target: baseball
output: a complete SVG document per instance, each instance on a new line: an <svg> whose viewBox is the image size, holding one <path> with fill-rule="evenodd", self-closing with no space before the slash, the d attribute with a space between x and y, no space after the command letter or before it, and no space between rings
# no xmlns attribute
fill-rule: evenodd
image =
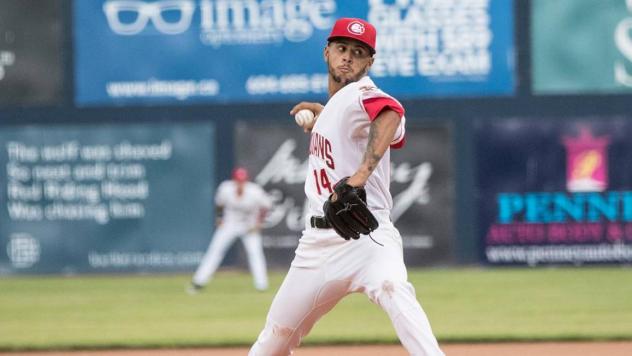
<svg viewBox="0 0 632 356"><path fill-rule="evenodd" d="M298 112L297 112L295 116L295 120L298 125L302 127L304 127L308 126L312 124L315 118L315 117L314 113L310 110L306 109L303 109Z"/></svg>

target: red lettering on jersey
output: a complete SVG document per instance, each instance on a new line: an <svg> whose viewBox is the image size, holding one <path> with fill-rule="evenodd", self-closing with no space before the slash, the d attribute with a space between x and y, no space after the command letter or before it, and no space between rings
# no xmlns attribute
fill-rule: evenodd
<svg viewBox="0 0 632 356"><path fill-rule="evenodd" d="M321 157L321 159L324 155L324 150L325 138L319 135L318 150L318 157Z"/></svg>
<svg viewBox="0 0 632 356"><path fill-rule="evenodd" d="M332 155L332 148L330 142L327 140L325 140L325 159L327 166L331 168L331 169L335 169L335 166L334 161Z"/></svg>
<svg viewBox="0 0 632 356"><path fill-rule="evenodd" d="M314 131L310 139L309 154L317 157L323 160L330 169L335 169L335 164L332 153L332 147L330 141L326 138L319 134Z"/></svg>

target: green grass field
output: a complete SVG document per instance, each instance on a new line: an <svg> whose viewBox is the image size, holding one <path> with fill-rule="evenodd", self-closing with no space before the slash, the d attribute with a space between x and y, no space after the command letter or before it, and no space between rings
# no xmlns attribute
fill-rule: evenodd
<svg viewBox="0 0 632 356"><path fill-rule="evenodd" d="M271 273L271 291L263 293L254 291L248 273L225 271L219 273L203 293L193 296L186 294L184 288L191 275L60 277L13 277L0 279L0 350L103 348L128 347L192 347L251 344L263 325L267 309L285 272ZM441 342L472 341L559 340L632 340L632 269L620 267L598 268L479 269L471 268L410 270L410 278ZM398 341L385 314L362 295L351 295L319 322L306 340L305 344L360 343L392 343Z"/></svg>

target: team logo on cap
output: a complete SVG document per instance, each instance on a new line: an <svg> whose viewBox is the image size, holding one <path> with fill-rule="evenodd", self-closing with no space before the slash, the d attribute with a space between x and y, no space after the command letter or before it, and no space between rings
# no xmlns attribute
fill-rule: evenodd
<svg viewBox="0 0 632 356"><path fill-rule="evenodd" d="M347 27L347 30L351 33L355 35L361 35L365 32L365 28L364 24L361 23L356 21L352 21Z"/></svg>

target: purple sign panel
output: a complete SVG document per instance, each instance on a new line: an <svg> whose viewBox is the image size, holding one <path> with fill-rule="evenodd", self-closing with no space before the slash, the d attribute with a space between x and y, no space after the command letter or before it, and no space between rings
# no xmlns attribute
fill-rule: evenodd
<svg viewBox="0 0 632 356"><path fill-rule="evenodd" d="M403 238L405 259L409 265L435 265L453 262L454 190L454 174L452 162L451 130L447 125L417 127L407 124L405 148L392 151L391 192L393 199L392 219ZM243 121L238 123L236 137L236 155L238 163L249 168L255 181L261 185L273 198L274 203L263 231L263 243L269 263L285 267L292 259L305 223L303 214L306 203L304 189L310 136L294 124L255 123Z"/></svg>
<svg viewBox="0 0 632 356"><path fill-rule="evenodd" d="M478 176L477 181L481 251L484 260L492 264L548 264L629 263L632 259L632 144L628 139L632 133L632 121L624 118L592 118L563 121L535 119L511 119L500 121L477 120L476 139Z"/></svg>

